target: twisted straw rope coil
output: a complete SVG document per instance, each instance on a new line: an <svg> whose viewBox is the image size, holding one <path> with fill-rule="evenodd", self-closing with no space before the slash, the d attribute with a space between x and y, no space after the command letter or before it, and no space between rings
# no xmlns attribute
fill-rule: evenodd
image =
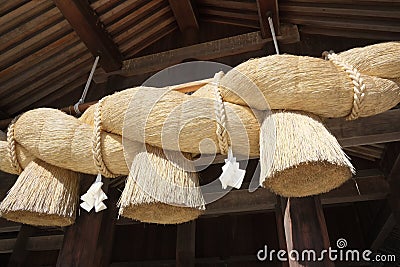
<svg viewBox="0 0 400 267"><path fill-rule="evenodd" d="M259 125L252 110L244 106L244 101L227 88L238 88L245 92L242 74L237 79L234 74L240 71L260 88L272 109L303 110L327 117L343 117L349 114L353 105L353 84L347 73L330 62L321 59L283 55L250 60L229 71L221 80L220 91L225 102L228 131L234 133L244 125L249 138L243 142L250 141L250 151L241 146L241 141L236 144L240 154L255 156L259 154ZM128 170L124 161L121 137L125 115L131 100L139 91L141 96L139 104L131 114L131 127L145 125L145 143L174 151L178 148L162 143L161 132L164 130L163 138L176 137L176 129L163 128L165 121L173 111L179 112L172 119L171 124L178 127L182 126L179 138L180 151L199 154L199 142L205 138L210 138L216 145L219 138L215 135L217 124L204 119L193 120L183 125L182 119L188 114L198 118L215 118L214 110L215 99L201 98L202 95L213 95L213 86L206 85L191 96L163 88L159 89L138 87L116 93L103 100L102 115L102 141L104 162L113 174L127 174ZM15 133L17 158L23 168L35 156L53 165L95 175L97 171L90 154L92 146L93 128L86 124L61 112L49 109L39 109L24 113L15 125ZM369 116L385 111L400 102L399 73L398 57L393 56L400 48L399 42L393 42L381 45L392 48L386 54L382 54L383 49L378 45L356 51L357 55L348 60L344 55L350 55L350 51L340 54L344 61L358 67L367 89L359 116ZM386 70L375 71L380 77L367 76L363 71L374 73L363 63L370 59L373 63L375 57L380 57ZM154 96L158 89L164 94L154 106L148 117L140 112L154 103ZM2 156L0 160L0 169L15 173L10 167L10 158ZM260 106L259 100L245 95L245 98L252 107ZM6 142L0 142L0 155L7 155ZM208 146L202 153L215 153L214 146ZM201 105L184 105L189 101L200 101ZM140 138L134 141L144 141ZM356 62L358 57L361 63Z"/></svg>
<svg viewBox="0 0 400 267"><path fill-rule="evenodd" d="M17 174L18 174L22 173L23 169L20 164L17 157L16 145L15 136L15 129L14 131L15 125L16 120L17 122L18 116L11 121L11 122L8 128L7 134L8 152L10 158L11 164Z"/></svg>
<svg viewBox="0 0 400 267"><path fill-rule="evenodd" d="M95 108L94 115L94 120L93 141L93 145L92 149L94 162L97 169L100 174L106 177L118 177L108 169L103 159L102 150L102 134L101 136L102 128L102 118L101 111L104 100L104 98L97 103L97 104Z"/></svg>
<svg viewBox="0 0 400 267"><path fill-rule="evenodd" d="M225 101L242 105L248 105L257 109L263 109L262 103L247 90L247 83L243 83L243 79L249 79L260 89L267 100L271 109L301 110L325 117L345 117L350 114L353 106L353 82L347 73L333 63L322 59L308 57L288 55L274 55L256 59L252 59L239 65L225 75L221 80L221 94ZM399 61L400 42L390 42L362 48L353 49L339 54L342 60L360 72L366 88L362 109L359 114L360 117L371 116L382 112L396 105L400 100L400 92L399 88L400 78ZM233 92L231 88L241 93L242 98ZM375 65L376 69L370 66ZM372 64L368 65L369 60Z"/></svg>

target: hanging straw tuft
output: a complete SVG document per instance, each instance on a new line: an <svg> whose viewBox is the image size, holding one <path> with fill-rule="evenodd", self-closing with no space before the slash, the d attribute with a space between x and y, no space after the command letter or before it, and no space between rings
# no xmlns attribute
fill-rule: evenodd
<svg viewBox="0 0 400 267"><path fill-rule="evenodd" d="M119 203L120 210L119 215L144 222L164 224L176 224L186 222L195 219L201 214L204 207L204 200L198 185L198 176L190 162L186 158L190 158L190 154L184 154L185 158L178 152L168 152L168 159L161 148L146 145L146 151L135 154L127 181Z"/></svg>
<svg viewBox="0 0 400 267"><path fill-rule="evenodd" d="M260 157L261 169L260 184L265 187L269 188L276 193L285 197L300 197L314 195L327 192L339 186L349 179L354 171L353 167L337 141L326 129L317 116L305 113L282 111L274 111L272 114L266 117L261 127L260 134Z"/></svg>
<svg viewBox="0 0 400 267"><path fill-rule="evenodd" d="M18 178L16 182L0 205L1 216L9 220L26 224L42 226L65 226L73 224L75 220L76 208L78 200L78 194L79 186L77 173L48 164L40 160L36 159L28 164Z"/></svg>

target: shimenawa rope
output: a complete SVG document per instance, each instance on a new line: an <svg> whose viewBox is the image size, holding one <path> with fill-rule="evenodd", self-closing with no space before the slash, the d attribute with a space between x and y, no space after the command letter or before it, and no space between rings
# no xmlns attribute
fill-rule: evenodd
<svg viewBox="0 0 400 267"><path fill-rule="evenodd" d="M14 133L15 124L19 117L20 116L18 116L14 118L9 125L7 132L7 147L9 156L11 160L11 164L12 166L17 172L19 175L23 170L23 169L20 164L17 157L16 148L16 143Z"/></svg>

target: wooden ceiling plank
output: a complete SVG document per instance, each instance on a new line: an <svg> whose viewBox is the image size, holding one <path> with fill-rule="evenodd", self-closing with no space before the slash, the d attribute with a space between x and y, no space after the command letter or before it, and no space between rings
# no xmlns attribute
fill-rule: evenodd
<svg viewBox="0 0 400 267"><path fill-rule="evenodd" d="M43 75L49 71L49 66L52 68L57 68L69 61L71 57L73 58L80 54L84 52L88 52L85 45L79 41L77 41L70 48L66 48L53 56L44 60L40 64L36 64L32 67L20 73L9 80L3 84L4 88L13 88L17 89L25 86L26 83L31 83L35 81L39 77ZM10 90L4 90L4 92L0 92L0 98L10 94Z"/></svg>
<svg viewBox="0 0 400 267"><path fill-rule="evenodd" d="M169 6L167 6L153 14L138 22L138 23L124 31L114 37L115 42L119 44L122 44L127 40L135 35L140 31L148 27L156 21L162 17L163 17L168 14L171 10Z"/></svg>
<svg viewBox="0 0 400 267"><path fill-rule="evenodd" d="M206 17L202 16L200 20L206 22L210 22L215 23L232 25L237 26L245 27L253 29L260 29L260 27L258 21L256 22L249 21L243 20L231 19L216 17Z"/></svg>
<svg viewBox="0 0 400 267"><path fill-rule="evenodd" d="M38 2L36 1L30 1L16 9L0 17L0 34L3 34L8 31L11 30L30 18L36 16L41 15L44 11L53 6L52 0L47 0Z"/></svg>
<svg viewBox="0 0 400 267"><path fill-rule="evenodd" d="M121 1L117 0L99 0L97 1L96 1L91 4L91 8L93 9L100 15L102 14L109 9L114 7Z"/></svg>
<svg viewBox="0 0 400 267"><path fill-rule="evenodd" d="M367 20L363 21L359 20L354 20L331 17L330 18L326 17L307 16L300 17L286 14L282 14L282 21L299 25L312 26L321 28L338 29L345 30L349 29L354 30L380 31L385 32L389 32L400 33L400 23L383 23L376 20Z"/></svg>
<svg viewBox="0 0 400 267"><path fill-rule="evenodd" d="M268 17L272 18L275 31L275 32L278 36L280 33L280 21L278 7L278 1L276 0L256 0L257 4L259 20L261 30L261 34L263 38L271 37L272 35L269 25L268 21Z"/></svg>
<svg viewBox="0 0 400 267"><path fill-rule="evenodd" d="M6 13L8 13L22 5L23 5L29 1L30 0L2 0L0 7L0 16L2 16Z"/></svg>
<svg viewBox="0 0 400 267"><path fill-rule="evenodd" d="M28 36L30 36L44 28L45 28L52 24L56 21L62 19L61 15L57 8L53 8L45 13L21 25L9 32L1 36L0 41L0 51L4 51L10 46L19 42Z"/></svg>
<svg viewBox="0 0 400 267"><path fill-rule="evenodd" d="M49 105L53 103L57 100L61 98L64 98L69 94L75 90L80 89L84 90L83 89L84 85L86 82L88 77L87 76L82 76L79 78L57 90L33 103L27 107L29 109L41 107ZM78 99L74 99L72 100L71 101L71 105L75 104Z"/></svg>
<svg viewBox="0 0 400 267"><path fill-rule="evenodd" d="M123 70L113 73L125 76L137 75L145 73L157 71L176 64L179 63L188 58L195 58L199 60L209 60L247 52L260 50L268 43L272 41L272 39L263 39L259 31L235 36L185 47L155 54L124 61ZM283 34L276 38L283 43L294 43L299 41L299 37L297 27L293 25L283 25L282 30Z"/></svg>
<svg viewBox="0 0 400 267"><path fill-rule="evenodd" d="M13 64L26 56L30 55L34 51L41 48L46 46L50 42L55 40L71 31L68 22L63 19L61 22L28 39L24 42L21 43L4 53L0 57L1 58L0 65L0 69L3 69L8 66Z"/></svg>
<svg viewBox="0 0 400 267"><path fill-rule="evenodd" d="M147 47L151 45L164 37L174 31L178 28L175 24L171 24L166 27L160 30L154 34L136 45L135 46L133 50L131 50L127 51L127 58L132 57Z"/></svg>
<svg viewBox="0 0 400 267"><path fill-rule="evenodd" d="M335 8L324 6L304 6L304 4L287 2L289 3L281 3L279 6L279 10L282 12L290 12L294 13L298 16L307 15L313 15L317 14L320 16L328 15L331 16L345 16L364 17L377 18L396 19L396 20L400 18L400 11L389 7L387 10L379 10L371 8L372 9L360 9L359 6L348 6L341 8Z"/></svg>
<svg viewBox="0 0 400 267"><path fill-rule="evenodd" d="M220 17L224 17L228 18L255 21L259 21L259 18L257 13L246 13L238 11L239 12L234 12L228 11L218 10L207 8L199 8L199 13L205 15Z"/></svg>
<svg viewBox="0 0 400 267"><path fill-rule="evenodd" d="M51 57L58 52L62 51L75 42L76 42L77 38L76 33L72 32L50 44L36 52L22 59L13 65L1 71L0 72L0 85L12 77L24 71L41 62L46 59Z"/></svg>
<svg viewBox="0 0 400 267"><path fill-rule="evenodd" d="M100 56L100 64L105 71L114 71L120 69L122 57L116 45L104 28L96 14L90 7L88 2L77 0L53 0L61 12L81 39L85 44L94 57Z"/></svg>
<svg viewBox="0 0 400 267"><path fill-rule="evenodd" d="M128 14L134 9L138 8L143 2L144 1L136 0L127 0L117 5L112 9L108 11L99 17L100 19L104 24L104 25L108 25L115 21L116 21L127 14Z"/></svg>
<svg viewBox="0 0 400 267"><path fill-rule="evenodd" d="M54 84L54 80L61 77L64 79L65 77L65 73L69 73L70 70L75 70L79 65L84 63L88 65L90 64L89 62L92 58L91 54L87 52L83 52L77 57L70 57L70 62L67 64L63 64L60 66L54 66L54 68L49 70L47 75L40 79L38 79L34 82L30 83L26 86L16 90L14 89L12 94L8 95L8 97L4 97L0 99L0 106L5 106L8 104L17 102L26 95L30 94L36 90L42 90L46 85L50 84Z"/></svg>
<svg viewBox="0 0 400 267"><path fill-rule="evenodd" d="M63 74L63 76L59 77L51 82L48 82L49 86L45 88L41 88L41 90L36 92L32 95L26 95L22 98L19 99L17 103L8 103L11 104L5 107L5 108L10 114L14 114L19 112L25 108L38 101L44 98L48 95L62 88L66 85L84 76L88 77L88 73L92 67L91 65L92 59L91 59L84 62L77 66L73 69L68 72Z"/></svg>
<svg viewBox="0 0 400 267"><path fill-rule="evenodd" d="M145 39L171 24L175 23L175 19L172 17L168 17L166 18L160 21L160 22L150 26L149 28L145 29L142 30L142 34L139 34L133 39L120 45L121 52L125 54L136 45Z"/></svg>
<svg viewBox="0 0 400 267"><path fill-rule="evenodd" d="M249 2L231 1L219 0L221 1L209 0L197 0L197 4L200 6L209 6L227 9L231 9L244 11L248 11L257 12L257 7L256 2Z"/></svg>
<svg viewBox="0 0 400 267"><path fill-rule="evenodd" d="M184 32L189 29L198 30L199 28L198 22L190 0L168 0L169 3L176 20L178 25L181 32Z"/></svg>
<svg viewBox="0 0 400 267"><path fill-rule="evenodd" d="M398 33L388 32L382 32L366 30L354 30L344 29L346 30L341 29L323 28L312 26L304 26L300 25L300 32L307 34L320 35L335 36L353 38L358 38L376 40L387 40L391 41L396 40L400 40L400 36Z"/></svg>
<svg viewBox="0 0 400 267"><path fill-rule="evenodd" d="M165 3L164 2L163 0L154 0L147 3L143 6L133 11L126 16L120 20L117 21L117 22L107 26L107 30L113 35L118 32L120 32L125 29L129 30L132 28L130 27L131 23L134 27L144 19L148 18L147 13L151 12L151 10L158 9L156 8L160 6ZM140 16L144 16L141 19Z"/></svg>

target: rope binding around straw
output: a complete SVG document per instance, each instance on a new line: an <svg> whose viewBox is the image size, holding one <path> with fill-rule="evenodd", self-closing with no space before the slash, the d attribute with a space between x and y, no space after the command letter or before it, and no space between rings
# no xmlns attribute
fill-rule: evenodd
<svg viewBox="0 0 400 267"><path fill-rule="evenodd" d="M15 124L18 119L20 115L13 119L9 125L7 132L7 140L8 146L7 146L9 157L10 157L11 165L16 171L20 175L23 170L23 169L18 160L17 155L16 149L15 130Z"/></svg>
<svg viewBox="0 0 400 267"><path fill-rule="evenodd" d="M111 178L114 178L118 176L110 171L105 164L104 160L103 159L101 145L101 136L102 126L101 111L103 103L105 99L106 98L102 98L98 103L95 110L94 115L94 128L92 149L94 162L97 169L99 173L103 176Z"/></svg>
<svg viewBox="0 0 400 267"><path fill-rule="evenodd" d="M220 72L219 72L215 74L213 82L211 84L213 85L215 98L216 98L215 107L215 112L217 124L216 134L218 139L218 144L220 149L220 153L224 155L228 155L229 143L229 138L228 133L226 129L226 113L225 108L220 90L219 91L219 86L220 80L224 74L221 70Z"/></svg>
<svg viewBox="0 0 400 267"><path fill-rule="evenodd" d="M365 95L366 86L361 76L361 73L354 67L342 60L339 55L336 54L332 51L328 52L323 52L323 56L326 60L330 60L331 62L345 70L348 75L352 81L353 85L353 93L354 91L353 100L353 104L352 109L350 113L346 118L346 120L354 120L358 118L360 113Z"/></svg>

